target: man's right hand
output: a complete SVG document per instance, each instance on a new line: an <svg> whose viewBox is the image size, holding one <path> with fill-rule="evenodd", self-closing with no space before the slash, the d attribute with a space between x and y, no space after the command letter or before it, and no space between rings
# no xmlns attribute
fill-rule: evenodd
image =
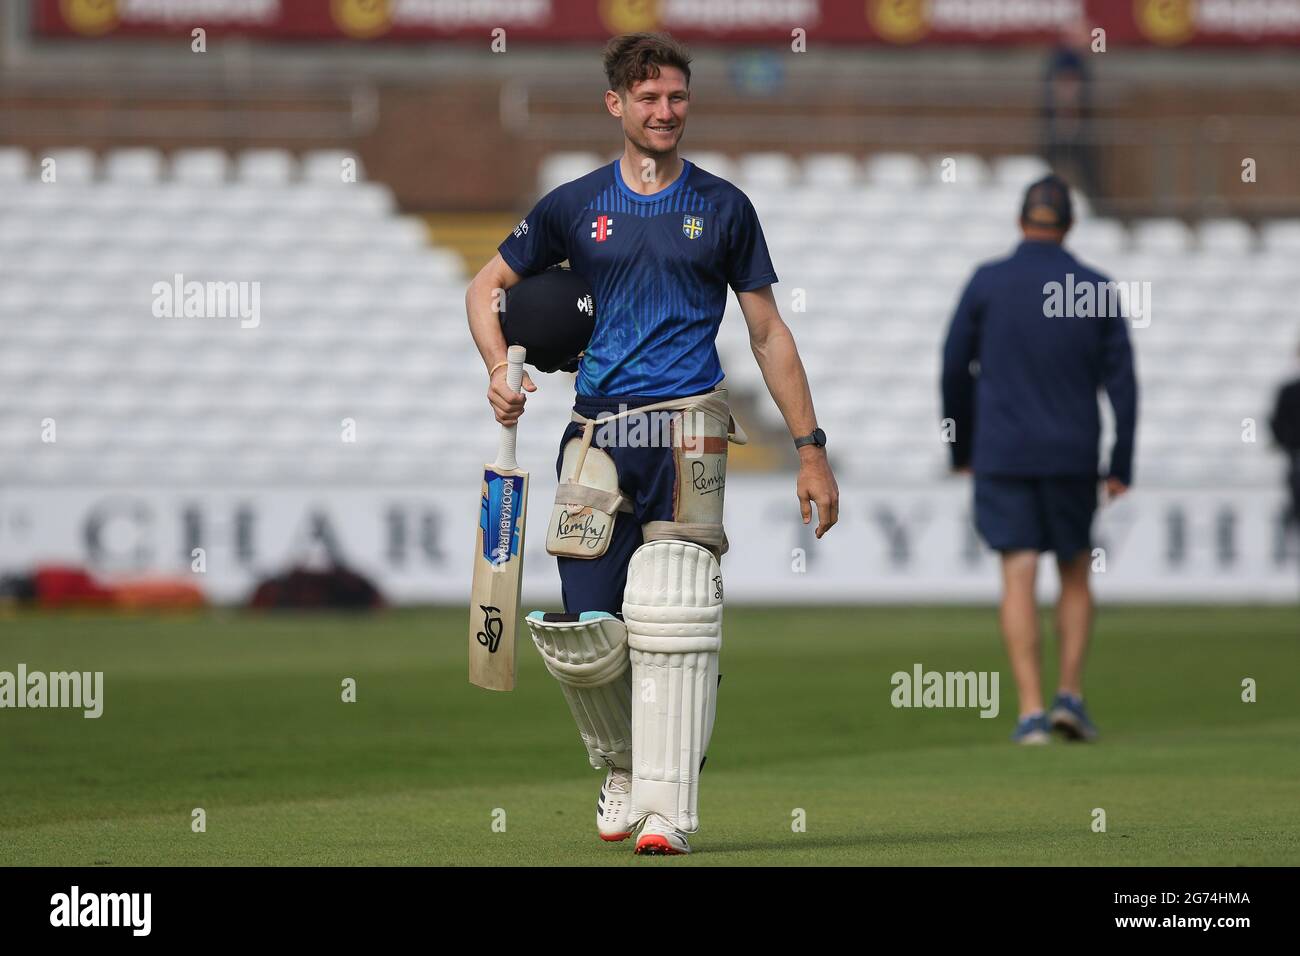
<svg viewBox="0 0 1300 956"><path fill-rule="evenodd" d="M525 394L514 392L507 383L507 367L503 365L493 374L489 386L487 397L493 409L497 422L506 426L515 425L523 412L526 399ZM525 370L521 384L525 392L535 392L537 388Z"/></svg>

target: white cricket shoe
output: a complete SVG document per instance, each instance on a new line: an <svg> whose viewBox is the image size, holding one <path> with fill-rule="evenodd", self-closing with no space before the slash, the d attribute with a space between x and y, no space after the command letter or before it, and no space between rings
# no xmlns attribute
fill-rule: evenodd
<svg viewBox="0 0 1300 956"><path fill-rule="evenodd" d="M660 815L651 813L643 821L634 852L639 855L685 855L691 852L686 834L672 825Z"/></svg>
<svg viewBox="0 0 1300 956"><path fill-rule="evenodd" d="M597 825L600 838L605 841L614 842L625 840L632 835L633 828L630 822L632 804L631 791L633 775L632 771L619 768L611 768L602 785L597 807Z"/></svg>

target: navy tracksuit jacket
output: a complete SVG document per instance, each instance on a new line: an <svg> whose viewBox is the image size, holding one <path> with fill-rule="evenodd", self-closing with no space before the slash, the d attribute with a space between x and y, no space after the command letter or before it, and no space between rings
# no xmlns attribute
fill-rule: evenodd
<svg viewBox="0 0 1300 956"><path fill-rule="evenodd" d="M1098 476L1100 428L1098 390L1104 387L1115 412L1116 434L1108 475L1131 484L1138 395L1126 318L1045 316L1046 284L1065 281L1070 272L1076 287L1085 282L1106 283L1106 277L1083 265L1057 243L1026 240L1007 258L981 265L970 279L954 315L944 348L942 382L944 416L956 422L953 467L971 466L976 474L1011 476ZM978 375L972 374L971 361L978 360Z"/></svg>

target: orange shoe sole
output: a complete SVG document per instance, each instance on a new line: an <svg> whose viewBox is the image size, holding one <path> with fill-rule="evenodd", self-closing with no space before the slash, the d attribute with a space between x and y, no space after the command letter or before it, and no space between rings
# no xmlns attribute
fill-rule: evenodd
<svg viewBox="0 0 1300 956"><path fill-rule="evenodd" d="M607 842L619 842L627 839L632 835L631 831L616 834L608 835L602 833L598 834L601 840Z"/></svg>
<svg viewBox="0 0 1300 956"><path fill-rule="evenodd" d="M634 853L638 855L683 855L681 851L677 850L666 838L657 834L646 834L639 839Z"/></svg>

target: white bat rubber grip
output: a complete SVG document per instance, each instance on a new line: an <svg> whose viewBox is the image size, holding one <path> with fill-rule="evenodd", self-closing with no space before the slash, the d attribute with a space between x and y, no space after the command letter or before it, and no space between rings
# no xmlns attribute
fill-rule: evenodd
<svg viewBox="0 0 1300 956"><path fill-rule="evenodd" d="M517 468L516 453L516 425L502 426L500 438L496 466L499 470L512 470ZM523 367L526 357L526 349L521 346L509 346L507 356L507 384L512 391L519 393L522 389Z"/></svg>

